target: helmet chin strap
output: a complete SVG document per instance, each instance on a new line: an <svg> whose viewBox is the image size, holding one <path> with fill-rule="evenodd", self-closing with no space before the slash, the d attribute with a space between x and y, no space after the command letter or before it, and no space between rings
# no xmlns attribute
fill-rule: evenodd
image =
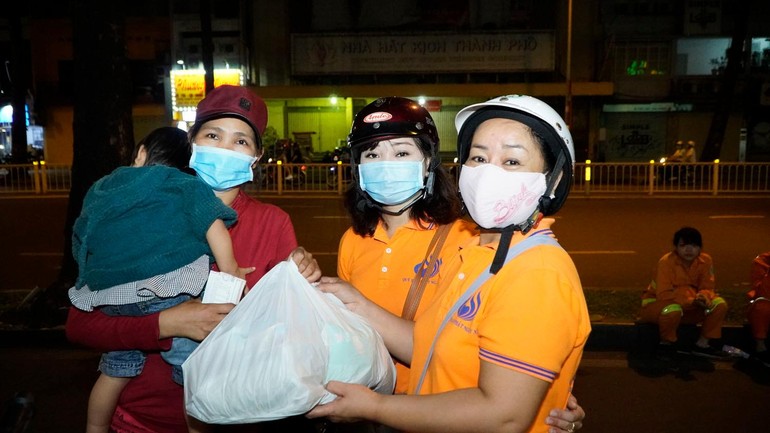
<svg viewBox="0 0 770 433"><path fill-rule="evenodd" d="M560 153L550 177L546 186L546 190L539 200L538 205L532 214L522 223L510 225L499 230L502 234L490 270L491 274L496 274L505 262L514 231L520 231L525 234L538 224L549 207L551 202L551 196L556 186L556 183L562 171L561 167L565 163L566 159L563 153Z"/></svg>
<svg viewBox="0 0 770 433"><path fill-rule="evenodd" d="M520 231L524 234L528 233L531 229L539 223L543 216L539 204L533 213L533 214L520 224L514 224L498 230L501 232L501 237L489 271L493 274L496 274L505 262L514 231Z"/></svg>
<svg viewBox="0 0 770 433"><path fill-rule="evenodd" d="M385 214L396 216L400 215L410 208L425 196L425 187L419 191L410 199L406 203L400 210L394 212L384 208L378 203L374 202L374 206L381 212Z"/></svg>

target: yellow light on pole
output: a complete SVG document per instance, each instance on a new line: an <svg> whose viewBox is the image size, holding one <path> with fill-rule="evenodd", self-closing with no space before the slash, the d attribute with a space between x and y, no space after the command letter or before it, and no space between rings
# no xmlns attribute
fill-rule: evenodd
<svg viewBox="0 0 770 433"><path fill-rule="evenodd" d="M586 160L586 162L585 173L584 178L586 182L590 182L591 180L591 168L590 163L591 165L591 160Z"/></svg>

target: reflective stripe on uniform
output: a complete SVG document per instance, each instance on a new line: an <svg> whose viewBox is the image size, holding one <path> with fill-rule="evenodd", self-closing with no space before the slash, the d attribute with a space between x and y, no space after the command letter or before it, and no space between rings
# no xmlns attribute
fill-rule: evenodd
<svg viewBox="0 0 770 433"><path fill-rule="evenodd" d="M708 314L712 313L718 305L722 304L726 304L726 301L721 297L717 297L712 300L712 303L711 308L707 309L704 313Z"/></svg>
<svg viewBox="0 0 770 433"><path fill-rule="evenodd" d="M683 312L681 305L677 304L672 304L668 305L661 310L661 314L668 314L676 312L679 312L680 316Z"/></svg>

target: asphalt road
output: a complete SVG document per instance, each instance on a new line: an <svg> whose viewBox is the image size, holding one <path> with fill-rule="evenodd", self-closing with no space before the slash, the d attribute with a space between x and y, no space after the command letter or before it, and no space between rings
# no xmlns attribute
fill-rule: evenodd
<svg viewBox="0 0 770 433"><path fill-rule="evenodd" d="M770 249L770 201L769 197L739 198L708 197L704 198L593 198L571 197L558 215L554 229L561 243L573 257L585 288L612 288L641 290L651 280L653 267L660 256L671 249L672 235L681 226L688 225L698 228L703 234L705 251L713 255L718 287L724 291L745 291L747 286L750 261L759 253ZM29 290L36 286L45 287L57 277L63 248L63 230L67 199L43 197L25 198L0 197L0 229L2 233L0 252L0 290ZM299 242L316 256L325 274L332 275L336 273L336 254L339 238L349 225L341 200L337 198L306 198L266 197L265 201L277 204L291 215Z"/></svg>

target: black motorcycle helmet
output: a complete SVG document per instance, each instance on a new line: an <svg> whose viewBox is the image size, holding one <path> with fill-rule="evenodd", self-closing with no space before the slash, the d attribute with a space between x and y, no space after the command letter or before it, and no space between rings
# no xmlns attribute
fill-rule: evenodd
<svg viewBox="0 0 770 433"><path fill-rule="evenodd" d="M428 111L417 102L407 98L393 96L379 98L366 106L356 114L348 138L348 144L351 154L351 161L353 184L355 188L360 188L358 170L358 163L363 152L374 147L381 141L404 137L411 137L416 138L423 152L431 158L425 183L423 195L419 196L397 213L403 212L421 198L432 195L433 189L433 172L440 163L438 152L439 148L439 136L434 122ZM383 210L381 205L373 200L364 191L365 205Z"/></svg>

